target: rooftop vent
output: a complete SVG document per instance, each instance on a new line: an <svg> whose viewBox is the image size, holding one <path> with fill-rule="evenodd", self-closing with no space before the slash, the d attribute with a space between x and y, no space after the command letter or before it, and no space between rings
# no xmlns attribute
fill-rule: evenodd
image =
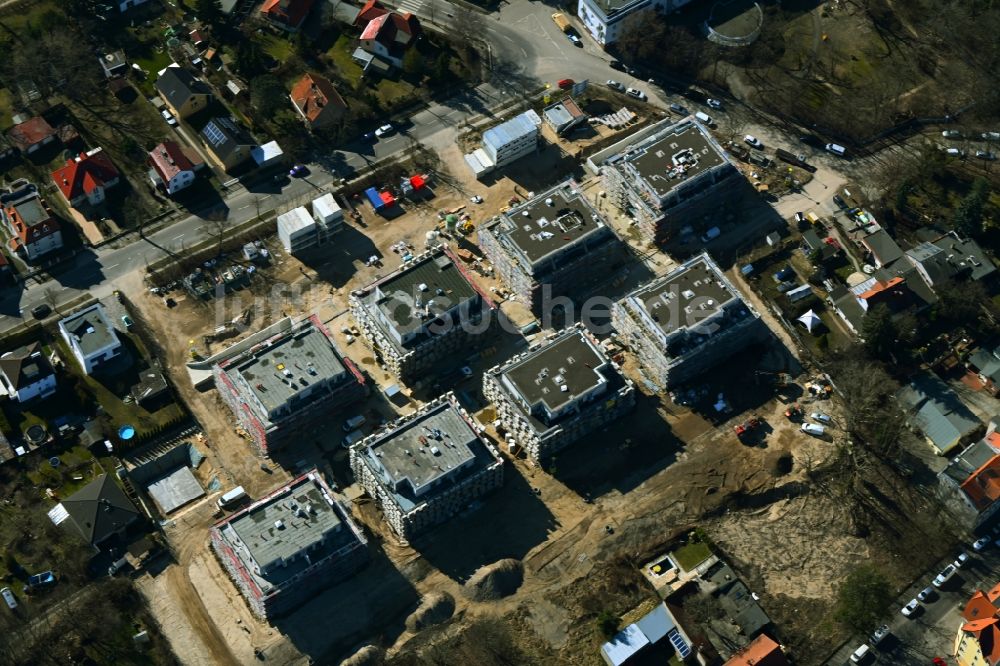
<svg viewBox="0 0 1000 666"><path fill-rule="evenodd" d="M428 291L428 285L424 283L417 284L417 288L420 292L424 292Z"/></svg>
<svg viewBox="0 0 1000 666"><path fill-rule="evenodd" d="M279 530L283 530L285 526L283 520L279 519L274 522L274 527Z"/></svg>
<svg viewBox="0 0 1000 666"><path fill-rule="evenodd" d="M550 197L551 198L546 198L545 203L549 206L553 206L554 204L554 200Z"/></svg>
<svg viewBox="0 0 1000 666"><path fill-rule="evenodd" d="M432 455L436 456L440 455L440 450L438 447L434 446L432 448L431 446L431 451Z"/></svg>

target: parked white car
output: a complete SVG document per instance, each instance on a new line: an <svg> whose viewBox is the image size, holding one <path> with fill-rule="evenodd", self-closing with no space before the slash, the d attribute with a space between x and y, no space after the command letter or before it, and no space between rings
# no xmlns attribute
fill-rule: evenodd
<svg viewBox="0 0 1000 666"><path fill-rule="evenodd" d="M641 101L645 101L648 99L646 94L642 91L634 88L629 88L626 90L626 94L637 99Z"/></svg>
<svg viewBox="0 0 1000 666"><path fill-rule="evenodd" d="M816 424L812 423L803 423L801 426L801 430L806 433L815 436L823 436L825 433L825 428L821 425Z"/></svg>
<svg viewBox="0 0 1000 666"><path fill-rule="evenodd" d="M932 581L934 587L939 588L946 584L955 574L957 571L957 567L953 564L948 564Z"/></svg>
<svg viewBox="0 0 1000 666"><path fill-rule="evenodd" d="M824 413L818 412L814 412L810 414L810 418L814 420L825 424L829 424L832 420L830 416Z"/></svg>
<svg viewBox="0 0 1000 666"><path fill-rule="evenodd" d="M901 613L906 617L912 617L920 607L920 604L918 600L914 598L909 602L901 609Z"/></svg>
<svg viewBox="0 0 1000 666"><path fill-rule="evenodd" d="M607 80L606 85L609 88L615 90L619 92L625 92L626 88L623 84L615 80Z"/></svg>
<svg viewBox="0 0 1000 666"><path fill-rule="evenodd" d="M744 142L753 147L759 149L763 149L764 145L761 141L752 135L745 135Z"/></svg>
<svg viewBox="0 0 1000 666"><path fill-rule="evenodd" d="M168 125L173 126L177 126L178 122L175 117L171 114L168 109L161 110L161 115Z"/></svg>

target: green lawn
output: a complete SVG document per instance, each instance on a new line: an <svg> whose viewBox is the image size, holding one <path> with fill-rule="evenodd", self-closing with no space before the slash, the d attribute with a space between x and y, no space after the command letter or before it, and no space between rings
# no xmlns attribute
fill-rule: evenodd
<svg viewBox="0 0 1000 666"><path fill-rule="evenodd" d="M286 61L292 54L294 50L294 46L289 39L266 33L255 38L262 50L275 59L280 62Z"/></svg>
<svg viewBox="0 0 1000 666"><path fill-rule="evenodd" d="M137 64L146 72L146 79L138 84L145 96L151 97L156 94L154 85L157 77L157 72L171 64L172 60L169 54L165 48L161 46L158 52L155 47L150 46L144 54L133 57L133 62Z"/></svg>
<svg viewBox="0 0 1000 666"><path fill-rule="evenodd" d="M687 571L691 571L713 554L707 544L702 542L692 542L674 551L671 555L677 564Z"/></svg>
<svg viewBox="0 0 1000 666"><path fill-rule="evenodd" d="M351 55L356 47L354 38L345 34L340 34L333 46L328 50L327 55L331 58L338 73L354 87L361 81L362 69L353 59Z"/></svg>

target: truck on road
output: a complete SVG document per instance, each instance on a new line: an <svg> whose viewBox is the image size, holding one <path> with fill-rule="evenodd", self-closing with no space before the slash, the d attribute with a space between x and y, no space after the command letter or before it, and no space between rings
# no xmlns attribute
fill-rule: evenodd
<svg viewBox="0 0 1000 666"><path fill-rule="evenodd" d="M563 33L569 33L572 28L571 25L565 16L561 13L552 13L552 18L553 20Z"/></svg>

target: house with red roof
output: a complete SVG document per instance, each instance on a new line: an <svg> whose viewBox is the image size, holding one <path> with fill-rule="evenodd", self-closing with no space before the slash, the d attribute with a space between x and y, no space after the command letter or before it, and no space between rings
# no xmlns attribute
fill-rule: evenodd
<svg viewBox="0 0 1000 666"><path fill-rule="evenodd" d="M7 135L12 144L23 153L30 154L53 142L57 139L57 131L42 116L36 116L23 122L16 124L8 131Z"/></svg>
<svg viewBox="0 0 1000 666"><path fill-rule="evenodd" d="M399 14L395 12L387 12L372 19L366 24L360 37L359 44L361 49L398 67L402 67L402 60L406 50L412 46L422 33L422 28L417 17L411 13Z"/></svg>
<svg viewBox="0 0 1000 666"><path fill-rule="evenodd" d="M1000 508L1000 433L993 428L998 424L991 423L986 435L963 450L950 461L945 469L938 474L940 494L950 513L964 529L973 530L991 520Z"/></svg>
<svg viewBox="0 0 1000 666"><path fill-rule="evenodd" d="M369 0L362 6L355 19L354 26L358 28L364 28L373 20L390 12L377 0Z"/></svg>
<svg viewBox="0 0 1000 666"><path fill-rule="evenodd" d="M4 204L2 211L3 222L11 238L9 242L11 249L19 254L24 259L30 262L63 247L63 241L59 224L52 216L51 212L32 185L22 191L21 196L8 197Z"/></svg>
<svg viewBox="0 0 1000 666"><path fill-rule="evenodd" d="M294 84L290 94L292 104L309 129L314 129L327 126L342 118L347 107L345 102L332 83L324 77L316 74L307 73Z"/></svg>
<svg viewBox="0 0 1000 666"><path fill-rule="evenodd" d="M955 642L954 655L961 666L1000 666L1000 608L997 603L1000 593L1000 584L985 592L977 590L961 610L962 618Z"/></svg>
<svg viewBox="0 0 1000 666"><path fill-rule="evenodd" d="M729 660L725 662L724 666L789 666L789 663L778 643L766 635L761 634L750 643L735 653Z"/></svg>
<svg viewBox="0 0 1000 666"><path fill-rule="evenodd" d="M76 208L86 202L92 205L98 205L105 200L107 190L117 185L120 181L120 173L105 152L99 147L68 160L65 165L51 174L53 182L70 206Z"/></svg>
<svg viewBox="0 0 1000 666"><path fill-rule="evenodd" d="M180 146L176 141L166 141L159 144L148 153L148 162L150 166L149 177L154 186L163 189L168 195L172 195L190 186L196 178L196 172L204 167L204 160L192 149Z"/></svg>
<svg viewBox="0 0 1000 666"><path fill-rule="evenodd" d="M297 32L310 12L316 0L265 0L261 8L261 14L274 25L289 32Z"/></svg>

